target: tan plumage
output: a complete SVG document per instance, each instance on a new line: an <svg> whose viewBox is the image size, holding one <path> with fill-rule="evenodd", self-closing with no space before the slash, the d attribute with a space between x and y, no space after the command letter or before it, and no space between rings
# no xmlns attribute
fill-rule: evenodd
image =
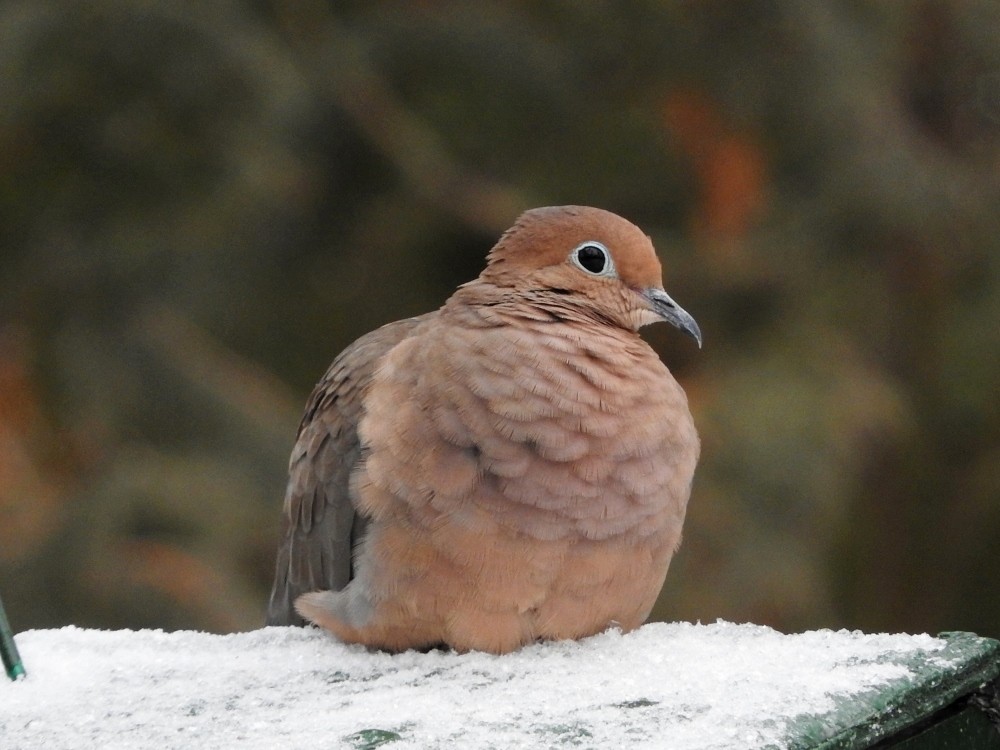
<svg viewBox="0 0 1000 750"><path fill-rule="evenodd" d="M637 227L610 212L584 207L557 207L528 211L500 238L479 278L460 287L439 311L382 327L353 343L334 362L310 398L292 455L285 504L285 528L268 615L269 624L302 623L297 613L345 640L391 650L446 644L460 650L510 651L538 639L581 638L616 624L628 631L640 625L650 613L679 540L700 446L683 391L636 330L643 325L665 319L701 340L696 323L662 291L660 266L650 241Z"/></svg>

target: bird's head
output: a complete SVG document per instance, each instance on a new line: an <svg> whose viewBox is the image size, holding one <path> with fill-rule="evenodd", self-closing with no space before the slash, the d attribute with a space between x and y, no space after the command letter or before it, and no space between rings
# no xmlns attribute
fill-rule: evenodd
<svg viewBox="0 0 1000 750"><path fill-rule="evenodd" d="M562 206L532 209L522 214L491 250L486 268L480 278L498 287L507 288L555 314L584 315L633 330L654 322L666 321L693 337L701 347L701 331L691 315L673 301L663 288L661 266L649 237L632 223L613 213L592 207Z"/></svg>

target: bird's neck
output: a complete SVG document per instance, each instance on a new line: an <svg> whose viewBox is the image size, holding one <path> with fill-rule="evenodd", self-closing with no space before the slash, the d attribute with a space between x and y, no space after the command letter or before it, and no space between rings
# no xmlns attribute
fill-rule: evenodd
<svg viewBox="0 0 1000 750"><path fill-rule="evenodd" d="M446 318L456 316L466 325L485 328L508 325L518 327L552 326L557 323L572 326L578 336L582 330L591 335L610 334L616 337L623 335L638 338L637 333L626 324L598 308L573 291L498 285L480 278L461 286L444 305L440 313Z"/></svg>

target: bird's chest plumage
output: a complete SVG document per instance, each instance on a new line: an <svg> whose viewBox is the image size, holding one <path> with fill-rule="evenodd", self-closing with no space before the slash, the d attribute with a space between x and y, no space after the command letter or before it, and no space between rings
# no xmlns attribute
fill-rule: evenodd
<svg viewBox="0 0 1000 750"><path fill-rule="evenodd" d="M428 638L438 637L457 647L504 651L538 638L580 637L617 623L634 628L647 617L679 539L697 453L697 439L682 390L648 347L634 335L571 330L554 323L523 327L449 327L438 322L397 345L378 365L365 398L365 414L358 427L364 451L353 477L353 496L358 509L373 519L357 565L376 612L373 620L426 623Z"/></svg>
<svg viewBox="0 0 1000 750"><path fill-rule="evenodd" d="M390 641L398 636L375 625L382 621L422 623L424 639L440 639L457 647L505 651L538 638L581 637L617 622L627 629L641 625L654 601L679 538L697 454L697 440L683 392L651 350L638 337L562 330L556 323L531 327L450 328L439 323L396 346L379 364L365 398L365 415L358 426L364 453L352 480L355 504L373 520L358 559L359 576L373 607L372 636ZM412 635L399 633L402 644Z"/></svg>
<svg viewBox="0 0 1000 750"><path fill-rule="evenodd" d="M689 485L697 454L693 425L683 392L647 344L629 333L534 321L533 325L478 328L437 326L398 345L380 364L366 398L366 415L359 428L366 455L359 471L358 497L361 508L375 515L405 515L412 524L433 528L445 523L491 525L539 539L604 539L625 534L642 536L683 518L687 492L674 492Z"/></svg>

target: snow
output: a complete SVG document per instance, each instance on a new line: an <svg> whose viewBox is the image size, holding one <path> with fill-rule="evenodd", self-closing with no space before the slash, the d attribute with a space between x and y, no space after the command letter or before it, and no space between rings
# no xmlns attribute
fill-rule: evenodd
<svg viewBox="0 0 1000 750"><path fill-rule="evenodd" d="M0 748L6 750L75 748L375 748L512 748L559 747L782 748L802 722L820 722L849 697L909 678L908 661L939 659L946 642L926 635L871 635L842 630L785 635L765 627L720 622L708 625L654 623L627 635L612 631L582 641L538 644L506 656L438 651L392 655L341 644L316 629L273 628L227 635L188 632L86 630L72 627L24 632L15 637L29 675L19 682L0 681Z"/></svg>

